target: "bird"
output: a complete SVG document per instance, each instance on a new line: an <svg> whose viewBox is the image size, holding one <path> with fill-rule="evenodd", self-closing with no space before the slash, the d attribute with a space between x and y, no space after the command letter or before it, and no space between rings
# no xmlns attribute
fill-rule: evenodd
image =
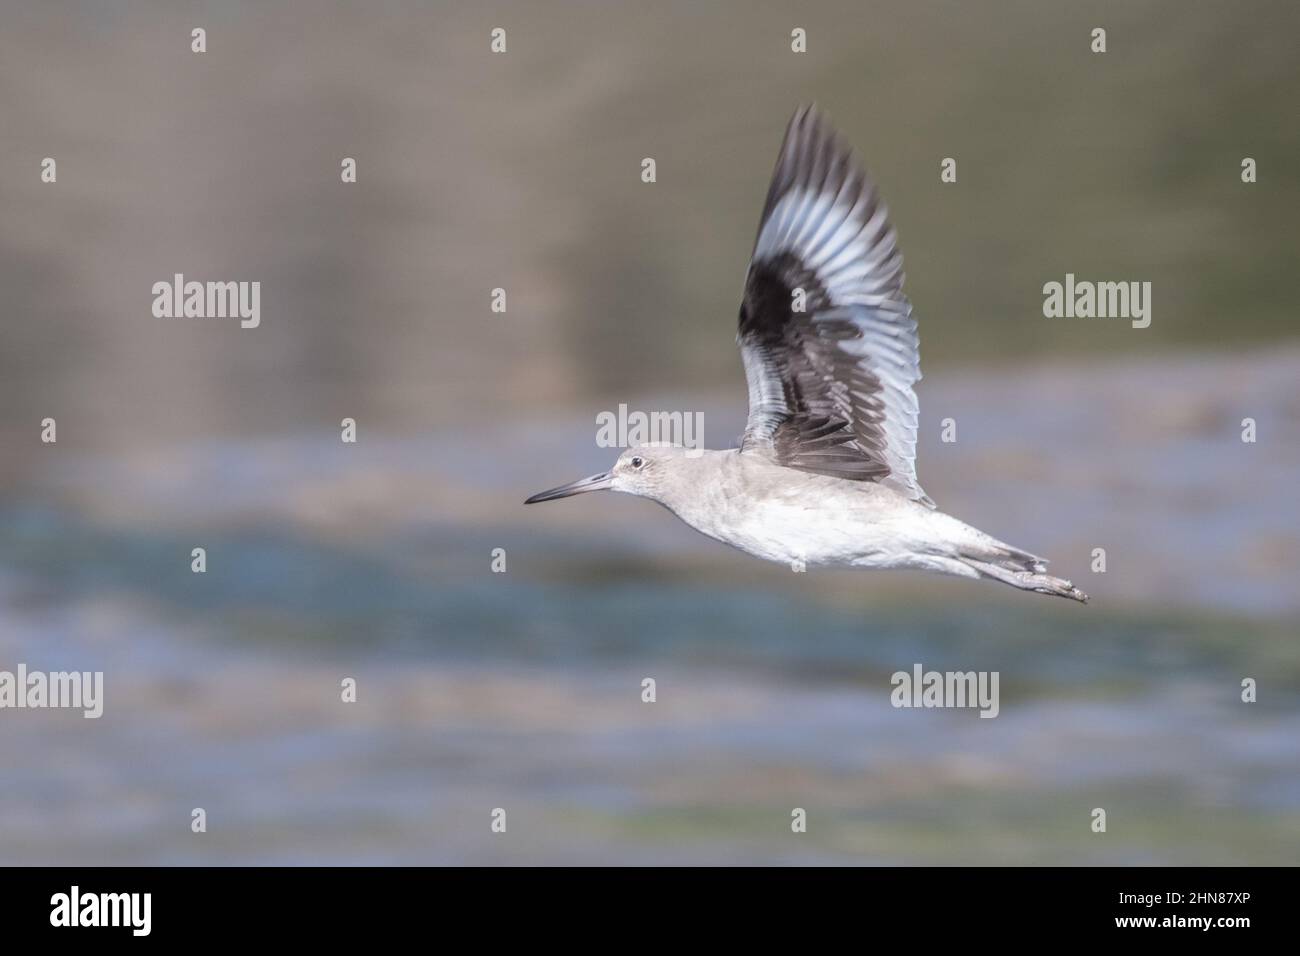
<svg viewBox="0 0 1300 956"><path fill-rule="evenodd" d="M801 106L790 120L771 180L743 288L737 336L748 388L748 418L737 448L707 451L658 441L624 449L610 470L532 495L527 505L603 489L654 499L695 530L749 554L803 570L810 566L916 570L1000 582L1024 590L1086 602L1089 597L1068 580L1048 574L1045 559L1003 542L939 510L918 482L915 461L919 405L913 388L920 377L917 325L903 290L904 272L897 236L878 189L844 139L815 105Z"/></svg>

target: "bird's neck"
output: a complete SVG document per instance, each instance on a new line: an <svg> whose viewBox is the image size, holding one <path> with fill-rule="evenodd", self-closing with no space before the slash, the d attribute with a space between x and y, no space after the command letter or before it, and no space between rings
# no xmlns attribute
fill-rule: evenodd
<svg viewBox="0 0 1300 956"><path fill-rule="evenodd" d="M671 475L656 488L652 497L690 523L692 516L691 512L715 496L729 469L729 459L735 457L736 451L703 450L700 454L683 456L673 460Z"/></svg>

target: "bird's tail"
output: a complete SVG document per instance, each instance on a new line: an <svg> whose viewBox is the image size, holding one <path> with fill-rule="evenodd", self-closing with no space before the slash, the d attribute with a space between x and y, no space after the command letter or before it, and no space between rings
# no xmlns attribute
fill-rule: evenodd
<svg viewBox="0 0 1300 956"><path fill-rule="evenodd" d="M1076 587L1068 580L1048 574L1045 561L1036 556L999 543L999 547L960 553L960 560L983 577L994 579L1020 589L1067 598L1084 603L1088 602L1088 595Z"/></svg>

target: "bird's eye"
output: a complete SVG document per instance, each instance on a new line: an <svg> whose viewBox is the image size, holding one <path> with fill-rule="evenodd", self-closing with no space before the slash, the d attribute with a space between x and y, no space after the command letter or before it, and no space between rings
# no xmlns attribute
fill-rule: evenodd
<svg viewBox="0 0 1300 956"><path fill-rule="evenodd" d="M644 460L639 456L635 456L631 458L631 464L633 468L639 469L644 465Z"/></svg>

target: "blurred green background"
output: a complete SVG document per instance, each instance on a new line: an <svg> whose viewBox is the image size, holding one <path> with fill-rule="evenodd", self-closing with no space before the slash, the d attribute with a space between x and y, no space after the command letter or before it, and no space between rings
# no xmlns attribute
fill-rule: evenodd
<svg viewBox="0 0 1300 956"><path fill-rule="evenodd" d="M433 862L1295 863L1300 842L1300 522L1294 502L1300 455L1294 289L1300 183L1295 3L1026 3L0 3L0 284L0 667L105 669L106 715L0 711L0 863ZM595 413L618 407L703 411L710 446L727 447L743 425L745 386L733 339L741 282L786 119L807 100L824 107L879 181L901 236L923 353L919 477L943 509L1039 554L1095 596L1087 609L982 584L899 574L791 573L708 543L646 503L602 495L523 511L526 494L607 466L613 452L595 446ZM889 673L913 665L1002 671L1002 716L889 708ZM262 324L153 318L151 286L178 271L193 279L261 281ZM1152 325L1042 317L1042 285L1065 276L1153 283ZM511 812L508 837L489 834L490 809ZM339 703L340 677L359 678L359 702ZM1238 700L1246 676L1262 681L1258 705ZM793 806L809 810L809 833L788 832ZM1109 809L1110 833L1088 831L1094 806ZM193 546L209 549L209 572L189 573ZM209 833L188 832L194 806L209 810ZM640 703L642 677L659 680L659 703ZM58 444L39 443L42 418L58 419ZM358 420L358 444L338 441L341 418ZM507 29L508 53L489 53L491 28ZM358 160L359 182L339 182L342 157ZM958 160L958 183L940 183L942 158ZM43 157L58 160L58 183L40 182ZM944 417L958 420L958 442L938 441ZM794 27L808 31L808 53L789 51ZM1245 156L1258 160L1258 183L1240 182ZM1259 442L1240 441L1242 418L1258 421ZM207 29L207 53L190 52L194 26ZM1107 53L1089 51L1095 26L1107 29ZM639 181L645 156L656 158L658 182ZM495 287L507 289L508 312L489 311ZM507 551L508 573L489 571L494 548Z"/></svg>

